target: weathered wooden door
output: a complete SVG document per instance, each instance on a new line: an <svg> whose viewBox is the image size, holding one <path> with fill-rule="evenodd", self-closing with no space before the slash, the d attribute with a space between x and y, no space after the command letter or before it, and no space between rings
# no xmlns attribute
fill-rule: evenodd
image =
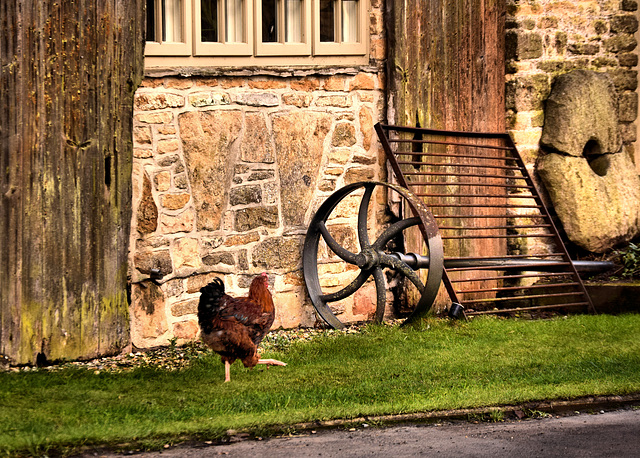
<svg viewBox="0 0 640 458"><path fill-rule="evenodd" d="M133 94L141 78L143 67L144 0L69 1L47 0L0 0L0 58L2 71L0 79L0 351L19 364L32 363L38 359L84 358L116 352L128 343L127 257L131 211L132 119Z"/></svg>
<svg viewBox="0 0 640 458"><path fill-rule="evenodd" d="M505 132L505 77L504 40L505 2L500 0L391 0L388 6L389 22L389 88L390 124L414 126L437 129L468 131ZM445 256L478 255L484 252L505 253L507 248L504 239L445 240ZM474 208L461 208L459 212L474 212L485 217L492 212L504 214L504 210L478 207ZM453 219L440 219L439 224L450 226L473 223L462 220L453 213ZM421 241L408 239L405 244L408 251L420 251ZM439 154L447 154L447 148L435 145L428 148L440 149ZM472 206L475 197L469 197L461 203ZM434 201L427 198L426 203L442 204L443 198ZM465 193L463 188L455 188L458 194Z"/></svg>
<svg viewBox="0 0 640 458"><path fill-rule="evenodd" d="M504 99L505 83L504 40L505 2L501 0L391 0L389 4L389 61L390 71L389 92L395 120L398 125L415 125L417 119L422 127L456 130L504 131L505 107Z"/></svg>

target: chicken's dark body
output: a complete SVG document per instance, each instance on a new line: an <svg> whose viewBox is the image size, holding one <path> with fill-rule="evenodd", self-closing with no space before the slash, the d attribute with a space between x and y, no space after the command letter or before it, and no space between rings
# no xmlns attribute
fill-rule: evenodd
<svg viewBox="0 0 640 458"><path fill-rule="evenodd" d="M217 278L201 289L201 295L198 310L198 318L202 333L202 338L205 343L221 356L222 362L231 364L237 359L241 360L246 367L253 367L259 362L257 347L269 330L274 320L275 312L271 295L266 286L266 276L258 276L252 283L248 297L235 298L225 294L224 285L221 279Z"/></svg>

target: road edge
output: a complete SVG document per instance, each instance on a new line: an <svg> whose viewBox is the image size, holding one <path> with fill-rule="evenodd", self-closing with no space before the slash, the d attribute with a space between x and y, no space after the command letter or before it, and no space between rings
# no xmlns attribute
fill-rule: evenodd
<svg viewBox="0 0 640 458"><path fill-rule="evenodd" d="M513 405L493 406L465 409L460 409L377 416L366 416L349 419L340 419L306 422L288 425L282 425L274 426L272 431L284 430L305 431L350 426L363 423L381 425L392 425L402 423L435 423L445 421L451 421L490 418L497 412L501 412L506 417L517 419L531 417L531 413L564 414L579 412L583 413L592 411L613 410L636 405L640 406L640 393L624 395L590 396L567 400L565 399L534 401Z"/></svg>

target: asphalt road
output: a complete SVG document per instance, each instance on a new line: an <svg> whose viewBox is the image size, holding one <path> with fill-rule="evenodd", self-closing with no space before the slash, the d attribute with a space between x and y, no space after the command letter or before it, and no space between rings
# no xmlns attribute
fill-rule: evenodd
<svg viewBox="0 0 640 458"><path fill-rule="evenodd" d="M309 432L296 436L279 437L266 440L248 440L222 445L194 444L167 449L161 452L136 455L146 458L237 456L244 457L410 457L418 456L459 457L581 457L640 457L640 410L625 409L616 411L494 423L478 423L460 422L424 425L412 425L378 428L361 426L351 430L337 430Z"/></svg>

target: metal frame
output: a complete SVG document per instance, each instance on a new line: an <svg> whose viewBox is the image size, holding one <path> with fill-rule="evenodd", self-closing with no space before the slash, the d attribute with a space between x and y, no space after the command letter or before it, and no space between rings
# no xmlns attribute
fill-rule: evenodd
<svg viewBox="0 0 640 458"><path fill-rule="evenodd" d="M443 280L452 302L462 304L466 310L466 315L517 312L536 310L585 308L594 313L595 308L571 259L543 200L510 136L505 133L486 133L453 131L385 125L378 123L375 128L384 150L393 175L400 186L412 190L435 215L443 240L454 244L473 239L498 239L537 238L551 240L556 247L555 252L543 254L519 254L491 253L481 256L444 257ZM492 208L501 213L476 214L478 208ZM454 192L441 191L444 186L458 189ZM480 205L472 199L483 199ZM446 221L453 221L459 224L441 223Z"/></svg>

